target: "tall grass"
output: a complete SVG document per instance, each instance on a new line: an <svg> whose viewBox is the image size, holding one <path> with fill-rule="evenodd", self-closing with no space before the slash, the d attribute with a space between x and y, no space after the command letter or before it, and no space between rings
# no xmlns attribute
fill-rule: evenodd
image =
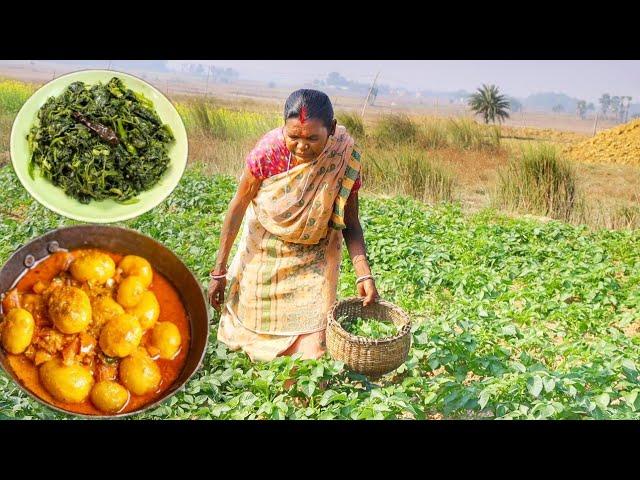
<svg viewBox="0 0 640 480"><path fill-rule="evenodd" d="M239 178L245 164L244 160L248 152L255 146L255 141L251 139L241 140L230 140L216 139L196 133L192 133L189 137L189 163L195 163L202 164L207 173L229 175Z"/></svg>
<svg viewBox="0 0 640 480"><path fill-rule="evenodd" d="M446 127L443 121L439 119L431 119L420 124L417 139L418 144L424 148L433 149L445 148L449 145L448 134Z"/></svg>
<svg viewBox="0 0 640 480"><path fill-rule="evenodd" d="M216 106L214 102L198 99L180 104L178 110L182 117L186 128L211 138L228 140L230 139L241 140L249 138L256 140L269 131L281 124L281 119L275 114L271 114L255 112L237 111Z"/></svg>
<svg viewBox="0 0 640 480"><path fill-rule="evenodd" d="M523 148L520 155L512 158L507 166L498 171L498 180L494 200L496 206L516 211L546 216L566 221L570 221L574 216L574 209L578 200L578 192L576 186L576 173L572 165L560 157L556 148L547 144L536 145Z"/></svg>
<svg viewBox="0 0 640 480"><path fill-rule="evenodd" d="M500 148L501 142L500 128L493 126L485 126L467 118L450 119L426 118L418 123L417 142L421 147L430 149L451 148L466 150L475 150L479 151L486 150L494 151Z"/></svg>
<svg viewBox="0 0 640 480"><path fill-rule="evenodd" d="M416 140L418 132L418 128L414 121L408 116L404 114L385 114L377 122L374 132L375 137L379 143L387 143L391 144L406 143L411 143Z"/></svg>
<svg viewBox="0 0 640 480"><path fill-rule="evenodd" d="M640 207L633 205L627 205L616 203L605 205L601 202L592 201L581 201L575 213L573 223L589 225L590 227L611 229L615 230L628 229L626 230L640 229Z"/></svg>
<svg viewBox="0 0 640 480"><path fill-rule="evenodd" d="M35 90L37 88L33 85L13 80L0 80L0 114L16 114L22 106Z"/></svg>
<svg viewBox="0 0 640 480"><path fill-rule="evenodd" d="M409 147L402 147L394 150L383 148L368 150L364 159L362 173L364 188L374 193L407 195L420 200L434 203L453 200L454 179L452 174L438 163L437 158L429 157Z"/></svg>
<svg viewBox="0 0 640 480"><path fill-rule="evenodd" d="M0 155L4 152L9 150L10 133L14 117L13 115L4 114L0 114ZM2 158L0 157L0 164L2 164Z"/></svg>
<svg viewBox="0 0 640 480"><path fill-rule="evenodd" d="M450 146L467 150L497 149L500 145L500 130L496 127L483 126L474 121L467 118L460 118L458 119L450 119L447 123L447 132Z"/></svg>
<svg viewBox="0 0 640 480"><path fill-rule="evenodd" d="M339 112L336 116L339 124L345 126L348 132L357 140L364 140L365 136L365 129L363 121L361 116L354 112Z"/></svg>

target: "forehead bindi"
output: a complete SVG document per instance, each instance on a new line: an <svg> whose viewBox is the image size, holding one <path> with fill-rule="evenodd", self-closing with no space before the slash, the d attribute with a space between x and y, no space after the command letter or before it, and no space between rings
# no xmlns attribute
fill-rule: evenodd
<svg viewBox="0 0 640 480"><path fill-rule="evenodd" d="M308 110L306 106L302 106L301 110L300 108L299 120L302 125L304 125L307 119L308 115Z"/></svg>

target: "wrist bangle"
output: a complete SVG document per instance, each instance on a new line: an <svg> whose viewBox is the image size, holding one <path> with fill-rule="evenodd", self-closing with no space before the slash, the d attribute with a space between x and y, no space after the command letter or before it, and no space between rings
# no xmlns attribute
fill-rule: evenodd
<svg viewBox="0 0 640 480"><path fill-rule="evenodd" d="M362 282L370 279L375 281L372 275L363 275L365 276L358 277L356 280L356 284L358 284Z"/></svg>
<svg viewBox="0 0 640 480"><path fill-rule="evenodd" d="M212 270L209 275L211 279L220 279L225 278L227 274L227 270L223 271L225 272L215 273Z"/></svg>

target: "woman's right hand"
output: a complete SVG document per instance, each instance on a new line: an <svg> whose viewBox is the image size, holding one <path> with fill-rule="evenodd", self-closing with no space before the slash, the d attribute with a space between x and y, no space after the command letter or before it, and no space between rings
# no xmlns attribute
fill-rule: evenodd
<svg viewBox="0 0 640 480"><path fill-rule="evenodd" d="M252 173L248 165L246 165L235 194L229 205L229 207L224 219L220 234L219 250L216 259L215 267L217 268L216 272L220 272L226 263L227 258L243 220L247 207L255 197L261 185L261 180L257 179ZM224 294L226 286L226 278L219 279L211 279L208 290L208 299L213 308L220 312L224 298Z"/></svg>
<svg viewBox="0 0 640 480"><path fill-rule="evenodd" d="M226 277L221 279L211 279L208 290L208 298L210 303L214 309L220 312L222 303L224 302L224 296L226 285Z"/></svg>

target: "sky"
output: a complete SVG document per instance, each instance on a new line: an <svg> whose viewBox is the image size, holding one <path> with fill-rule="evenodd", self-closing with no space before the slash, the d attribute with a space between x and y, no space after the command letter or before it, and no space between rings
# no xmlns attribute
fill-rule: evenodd
<svg viewBox="0 0 640 480"><path fill-rule="evenodd" d="M410 90L429 90L439 92L451 92L459 90L474 91L484 83L497 85L507 95L524 98L532 94L546 92L564 93L572 97L594 102L604 93L632 96L634 104L640 101L640 60L379 60L176 60L124 61L112 60L110 65L117 70L119 63L130 68L134 65L142 69L163 65L171 69L179 69L181 63L198 63L237 70L240 79L267 82L273 81L285 85L299 85L326 77L329 72L336 71L350 80L365 83L372 82L377 72L380 72L379 83L395 87L404 87ZM67 60L59 62L105 68L108 62L88 60Z"/></svg>
<svg viewBox="0 0 640 480"><path fill-rule="evenodd" d="M635 60L415 60L261 60L182 60L166 62L170 69L181 63L200 63L233 68L239 72L241 78L249 80L305 82L324 77L331 71L337 71L350 80L368 83L380 72L379 83L415 90L451 91L462 90L473 91L483 83L495 83L503 91L513 96L522 97L541 92L562 92L574 97L595 101L603 93L632 96L634 101L640 100L640 61Z"/></svg>

